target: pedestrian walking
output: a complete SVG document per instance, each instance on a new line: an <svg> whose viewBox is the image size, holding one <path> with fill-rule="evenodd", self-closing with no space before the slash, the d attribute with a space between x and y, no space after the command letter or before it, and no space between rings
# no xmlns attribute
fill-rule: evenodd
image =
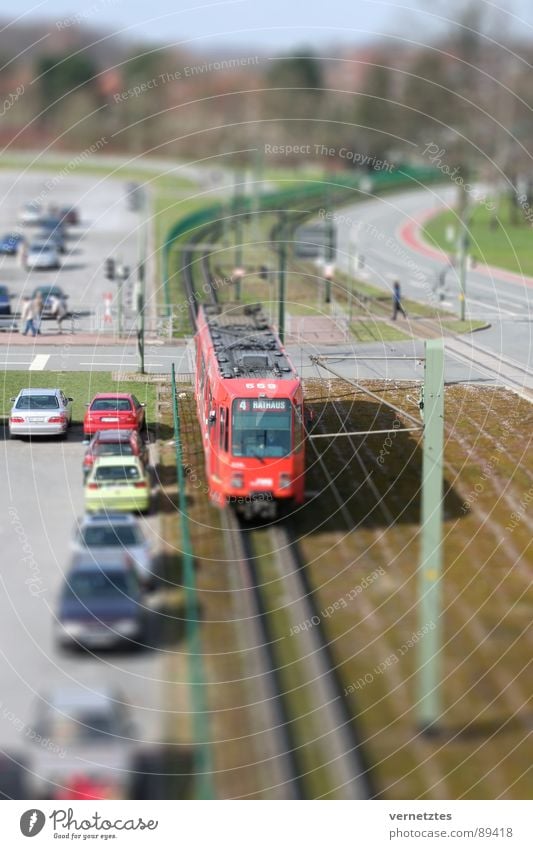
<svg viewBox="0 0 533 849"><path fill-rule="evenodd" d="M24 336L30 333L34 337L36 333L33 321L33 308L32 301L28 295L23 296L21 310L21 332Z"/></svg>
<svg viewBox="0 0 533 849"><path fill-rule="evenodd" d="M33 324L35 332L34 335L41 335L40 325L41 327L42 316L44 309L44 304L41 292L38 292L31 302L32 306L32 316Z"/></svg>
<svg viewBox="0 0 533 849"><path fill-rule="evenodd" d="M393 311L392 320L396 320L398 312L402 314L404 318L407 318L407 315L402 305L401 300L401 292L399 280L395 280L393 286Z"/></svg>

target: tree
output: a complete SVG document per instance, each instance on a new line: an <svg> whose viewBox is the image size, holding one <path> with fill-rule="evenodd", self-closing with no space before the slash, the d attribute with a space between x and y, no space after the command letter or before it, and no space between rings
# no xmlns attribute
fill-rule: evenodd
<svg viewBox="0 0 533 849"><path fill-rule="evenodd" d="M41 103L41 109L45 111L45 119L55 117L58 110L61 106L57 101L71 94L76 94L80 86L94 88L93 80L97 72L95 65L88 57L81 54L64 56L56 55L43 56L38 62L39 87Z"/></svg>
<svg viewBox="0 0 533 849"><path fill-rule="evenodd" d="M268 74L268 82L272 87L285 89L294 88L302 88L307 89L319 98L323 84L323 76L320 62L313 54L311 50L301 49L292 56L282 57L274 62Z"/></svg>

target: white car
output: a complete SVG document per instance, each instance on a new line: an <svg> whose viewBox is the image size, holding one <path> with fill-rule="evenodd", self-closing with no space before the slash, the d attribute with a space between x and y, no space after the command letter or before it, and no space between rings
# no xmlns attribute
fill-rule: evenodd
<svg viewBox="0 0 533 849"><path fill-rule="evenodd" d="M34 715L26 728L27 751L29 755L28 781L30 785L28 798L48 799L58 792L68 793L64 798L81 798L76 793L85 792L91 787L104 798L128 798L130 785L136 773L136 754L140 746L136 741L140 733L133 721L130 707L121 691L108 686L70 684L41 693L35 705Z"/></svg>
<svg viewBox="0 0 533 849"><path fill-rule="evenodd" d="M29 388L22 389L16 397L11 399L13 403L9 419L9 434L11 438L22 436L57 436L66 437L72 418L72 399L65 396L61 389L55 388Z"/></svg>
<svg viewBox="0 0 533 849"><path fill-rule="evenodd" d="M103 552L111 561L113 556L118 560L126 555L131 561L141 583L146 587L154 586L155 582L154 567L154 553L151 544L144 535L139 519L129 514L105 512L85 515L77 527L72 547L74 552L92 555L96 558L101 557Z"/></svg>
<svg viewBox="0 0 533 849"><path fill-rule="evenodd" d="M43 208L38 202L32 202L25 205L19 213L18 218L19 222L26 225L38 225L43 215Z"/></svg>
<svg viewBox="0 0 533 849"><path fill-rule="evenodd" d="M60 254L55 244L49 241L45 242L35 242L30 245L26 259L26 269L43 270L58 269L61 267Z"/></svg>

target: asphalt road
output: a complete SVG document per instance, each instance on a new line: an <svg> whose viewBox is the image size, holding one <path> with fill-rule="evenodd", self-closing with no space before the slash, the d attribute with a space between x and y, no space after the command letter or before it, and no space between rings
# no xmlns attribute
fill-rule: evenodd
<svg viewBox="0 0 533 849"><path fill-rule="evenodd" d="M3 554L0 575L3 602L0 623L0 751L25 760L31 771L47 752L46 746L31 739L44 699L56 690L80 686L90 692L111 687L129 707L134 725L133 736L143 744L160 740L163 734L162 703L163 652L156 646L145 650L93 655L86 653L70 654L58 650L52 635L58 593L70 555L70 543L77 519L83 515L81 462L84 450L80 433L72 433L66 443L9 441L1 431L3 484L0 494L0 538ZM136 260L138 215L127 210L122 182L90 176L68 175L53 192L46 193L46 184L53 174L30 172L19 179L8 171L0 171L0 232L16 230L16 214L21 205L45 193L45 203L74 204L81 210L82 224L74 229L62 270L55 273L23 271L15 257L0 258L0 279L17 297L43 283L58 283L69 295L69 307L90 314L79 323L82 331L100 330L103 314L103 295L115 286L103 278L102 260L109 255L119 256L133 267ZM102 348L74 346L67 333L58 346L36 347L29 338L23 346L0 342L0 366L5 369L42 370L93 370L118 371L137 367L134 346ZM170 370L170 358L157 350L156 357L147 352L147 360L157 372ZM147 533L157 546L158 521L154 515L143 519ZM85 770L75 748L57 756L72 759L78 772Z"/></svg>
<svg viewBox="0 0 533 849"><path fill-rule="evenodd" d="M341 358L330 364L339 372L352 378L365 379L422 380L423 376L424 343L418 339L404 342L360 343L347 343L343 345L288 345L287 349L299 373L303 378L319 376L319 372L311 357L326 353L331 356ZM138 356L134 346L70 346L65 335L66 344L62 346L42 345L38 348L30 347L0 348L0 368L7 370L49 371L53 372L76 371L135 372L138 367ZM191 343L183 343L147 346L145 364L147 373L169 373L174 362L177 375L184 379L190 377L194 369ZM494 381L482 370L459 361L448 351L445 361L445 380L451 382L457 381L490 382Z"/></svg>
<svg viewBox="0 0 533 849"><path fill-rule="evenodd" d="M81 221L79 226L70 228L67 253L62 256L62 268L56 271L27 271L22 268L17 257L0 256L0 282L8 287L15 296L12 309L17 309L22 294L31 294L36 286L49 283L60 286L69 297L68 304L70 310L82 313L77 323L78 330L94 332L105 329L104 310L104 296L107 292L114 297L113 310L117 309L117 283L105 279L103 265L106 258L112 256L118 258L133 271L137 262L140 220L139 214L127 208L124 181L105 177L70 174L62 179L50 190L46 185L58 178L53 172L29 171L21 176L7 170L0 172L0 232L23 231L30 240L39 233L39 228L18 225L17 213L24 204L38 198L43 204L74 205L79 209ZM133 277L124 286L124 303L128 301L133 283Z"/></svg>
<svg viewBox="0 0 533 849"><path fill-rule="evenodd" d="M391 292L394 279L399 279L404 297L443 307L459 315L459 286L456 272L453 268L447 272L442 302L437 278L446 264L443 257L435 258L413 247L410 241L411 230L416 229L414 224L432 210L447 208L455 202L458 191L453 185L387 195L344 208L336 213L338 253L336 262L339 268L354 272L371 284ZM505 272L494 271L487 274L480 269L469 269L467 276L466 318L485 319L491 323L491 329L477 334L473 343L495 353L503 355L529 367L533 366L533 288L530 281L519 282ZM364 263L362 268L356 268L361 257Z"/></svg>

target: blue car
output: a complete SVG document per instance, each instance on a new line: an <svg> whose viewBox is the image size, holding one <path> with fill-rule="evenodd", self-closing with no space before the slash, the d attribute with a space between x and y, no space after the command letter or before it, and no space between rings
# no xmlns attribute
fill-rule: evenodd
<svg viewBox="0 0 533 849"><path fill-rule="evenodd" d="M24 241L24 237L18 233L9 233L11 234L6 234L0 238L0 254L7 255L15 255L18 251L20 244Z"/></svg>
<svg viewBox="0 0 533 849"><path fill-rule="evenodd" d="M106 552L101 557L86 553L76 555L66 576L60 597L56 629L56 634L59 644L64 647L77 646L95 649L112 648L126 644L135 648L144 634L144 617L141 586L129 559L125 555L117 557L116 552Z"/></svg>
<svg viewBox="0 0 533 849"><path fill-rule="evenodd" d="M11 315L11 297L8 289L5 285L0 285L0 315Z"/></svg>

